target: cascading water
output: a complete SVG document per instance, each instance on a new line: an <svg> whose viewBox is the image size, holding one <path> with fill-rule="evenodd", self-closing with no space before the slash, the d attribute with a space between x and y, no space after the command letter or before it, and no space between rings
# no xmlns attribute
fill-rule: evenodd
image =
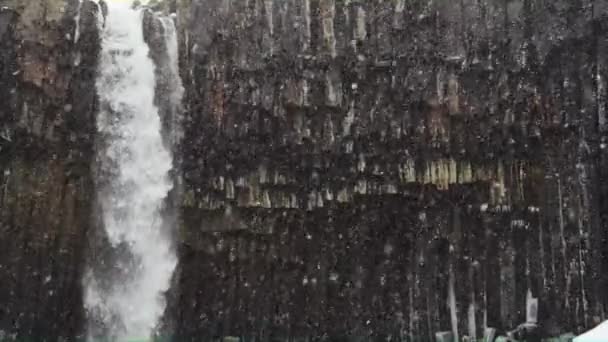
<svg viewBox="0 0 608 342"><path fill-rule="evenodd" d="M177 33L175 28L174 19L171 17L163 17L159 19L163 29L163 34L168 53L167 68L167 74L169 90L169 103L171 107L170 128L170 142L173 147L182 139L181 122L181 118L179 114L181 105L181 101L184 93L184 88L179 73L178 48Z"/></svg>
<svg viewBox="0 0 608 342"><path fill-rule="evenodd" d="M170 231L162 214L163 204L173 185L168 175L173 166L173 159L169 148L164 145L158 108L154 105L155 89L155 66L149 55L149 48L143 38L142 11L133 9L126 4L110 4L102 39L102 50L97 87L100 100L100 113L98 119L98 129L102 143L99 148L98 167L100 174L98 181L98 197L106 233L114 255L111 266L96 267L104 271L90 272L85 281L85 304L89 318L89 338L103 337L121 341L151 337L166 305L162 296L169 287L176 262ZM95 260L102 264L109 261Z"/></svg>

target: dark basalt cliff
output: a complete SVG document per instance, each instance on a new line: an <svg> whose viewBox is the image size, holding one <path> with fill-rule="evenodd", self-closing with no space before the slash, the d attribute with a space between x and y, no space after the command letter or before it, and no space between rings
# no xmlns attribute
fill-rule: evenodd
<svg viewBox="0 0 608 342"><path fill-rule="evenodd" d="M438 330L481 339L486 326L505 332L526 320L526 304L538 298L538 319L544 336L583 330L606 318L608 283L607 235L608 166L607 153L608 1L604 0L204 0L183 0L162 2L157 8L177 9L181 73L185 90L183 117L171 117L176 105L165 96L176 85L167 70L161 23L146 15L145 32L157 68L159 104L168 140L176 152L176 188L169 200L179 211L179 265L168 301L166 332L179 341L238 336L248 341L291 340L364 340L433 341ZM84 0L79 17L77 0L0 0L0 334L72 339L84 330L81 282L94 215L95 80L99 42L97 4Z"/></svg>
<svg viewBox="0 0 608 342"><path fill-rule="evenodd" d="M490 1L222 0L178 1L183 79L186 87L185 136L180 154L183 159L182 236L179 278L172 309L177 336L253 336L262 341L292 337L374 336L380 338L434 340L434 332L445 331L481 338L484 326L507 330L526 320L526 298L539 298L539 318L544 335L588 328L606 317L606 154L605 149L607 53L606 47L607 1Z"/></svg>
<svg viewBox="0 0 608 342"><path fill-rule="evenodd" d="M22 0L0 0L0 341L7 335L20 338L27 336L48 341L73 337L82 327L82 299L81 282L84 260L85 234L91 220L92 182L90 169L95 130L95 78L99 45L97 25L97 5L89 1L83 1L81 15L77 17L78 1ZM75 18L79 18L78 28Z"/></svg>

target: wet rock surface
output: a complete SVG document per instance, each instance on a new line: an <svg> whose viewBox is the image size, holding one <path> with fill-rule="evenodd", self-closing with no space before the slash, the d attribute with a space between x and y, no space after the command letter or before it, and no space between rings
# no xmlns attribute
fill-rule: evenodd
<svg viewBox="0 0 608 342"><path fill-rule="evenodd" d="M608 22L606 1L324 1L314 0L186 1L178 1L182 76L186 88L184 141L182 147L183 175L181 264L171 314L176 335L187 337L240 336L265 340L301 337L373 336L378 338L434 340L435 332L450 331L456 336L482 337L485 326L496 327L501 335L526 320L526 297L539 298L538 320L544 336L590 327L605 317L606 289L606 194L605 111L607 59L604 28Z"/></svg>
<svg viewBox="0 0 608 342"><path fill-rule="evenodd" d="M606 318L607 265L606 101L608 4L605 0L547 1L513 0L412 1L302 0L180 0L161 3L159 9L177 9L181 74L185 89L183 133L175 131L175 104L165 97L158 99L168 143L176 149L176 188L169 207L180 208L179 239L180 262L167 308L166 332L178 340L275 340L435 340L436 336L481 338L490 326L497 337L515 331L533 338L583 330ZM93 171L96 101L94 82L99 48L97 4L85 0L79 13L78 0L0 0L0 280L0 330L12 335L70 339L84 330L81 284L89 239L104 244L95 225ZM174 86L165 66L169 53L162 49L162 23L149 12L145 32L157 70L159 95ZM530 299L538 299L538 325L531 331L526 324Z"/></svg>
<svg viewBox="0 0 608 342"><path fill-rule="evenodd" d="M80 287L84 262L85 235L91 219L92 188L90 168L95 129L95 92L94 83L99 45L97 26L97 5L90 1L84 1L78 17L78 1L45 0L9 1L3 0L0 4L0 108L0 279L0 328L6 336L29 337L48 341L73 337L82 328L82 292ZM74 36L78 30L79 40Z"/></svg>

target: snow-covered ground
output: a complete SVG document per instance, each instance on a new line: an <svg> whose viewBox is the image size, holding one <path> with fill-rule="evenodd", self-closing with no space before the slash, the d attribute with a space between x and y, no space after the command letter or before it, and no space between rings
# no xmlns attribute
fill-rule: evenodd
<svg viewBox="0 0 608 342"><path fill-rule="evenodd" d="M572 342L608 342L608 321L605 321L597 326L593 329L575 338Z"/></svg>

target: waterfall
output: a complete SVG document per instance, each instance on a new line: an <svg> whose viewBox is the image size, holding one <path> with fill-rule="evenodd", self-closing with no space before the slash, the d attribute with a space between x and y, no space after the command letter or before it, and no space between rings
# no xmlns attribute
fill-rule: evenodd
<svg viewBox="0 0 608 342"><path fill-rule="evenodd" d="M82 1L84 0L78 0L78 3L76 13L74 20L75 22L74 41L76 44L79 40L80 34L80 21L82 6Z"/></svg>
<svg viewBox="0 0 608 342"><path fill-rule="evenodd" d="M142 18L142 11L130 8L127 4L111 4L103 33L101 58L97 86L100 103L100 111L97 123L100 143L98 149L98 200L102 213L103 223L113 254L112 260L97 260L97 271L90 271L85 280L85 303L89 320L89 337L108 337L121 341L132 339L151 338L165 308L163 296L170 285L170 280L177 262L169 229L162 211L168 193L172 188L169 172L173 166L173 158L170 151L163 142L161 119L155 103L155 64L149 56L149 48L144 40Z"/></svg>
<svg viewBox="0 0 608 342"><path fill-rule="evenodd" d="M170 128L170 143L175 149L177 142L181 140L183 136L181 121L179 114L184 90L179 72L179 66L178 45L177 34L173 17L162 17L159 19L163 29L163 35L168 54L168 59L166 62L166 71L168 80L169 92L169 103L171 107Z"/></svg>

